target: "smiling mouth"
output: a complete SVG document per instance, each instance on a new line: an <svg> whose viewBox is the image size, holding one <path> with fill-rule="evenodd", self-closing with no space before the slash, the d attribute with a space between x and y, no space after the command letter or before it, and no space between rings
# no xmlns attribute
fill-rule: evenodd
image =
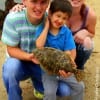
<svg viewBox="0 0 100 100"><path fill-rule="evenodd" d="M75 3L79 3L81 1L75 0L71 0Z"/></svg>
<svg viewBox="0 0 100 100"><path fill-rule="evenodd" d="M41 12L39 11L34 11L34 12L36 16L40 16L41 14Z"/></svg>
<svg viewBox="0 0 100 100"><path fill-rule="evenodd" d="M60 23L56 23L56 25L58 28L61 24Z"/></svg>

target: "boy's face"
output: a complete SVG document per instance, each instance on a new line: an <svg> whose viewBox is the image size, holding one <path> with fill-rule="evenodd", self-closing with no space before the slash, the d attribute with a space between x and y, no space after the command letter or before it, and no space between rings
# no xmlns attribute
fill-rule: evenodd
<svg viewBox="0 0 100 100"><path fill-rule="evenodd" d="M37 20L37 21L42 19L43 16L46 10L46 9L48 6L50 0L23 0L23 4L26 6L27 10L27 12L29 20Z"/></svg>
<svg viewBox="0 0 100 100"><path fill-rule="evenodd" d="M60 11L56 11L58 12L54 12L53 14L49 13L50 23L51 21L51 26L55 28L59 28L58 29L65 24L66 24L66 21L67 23L69 16L68 18L68 14Z"/></svg>

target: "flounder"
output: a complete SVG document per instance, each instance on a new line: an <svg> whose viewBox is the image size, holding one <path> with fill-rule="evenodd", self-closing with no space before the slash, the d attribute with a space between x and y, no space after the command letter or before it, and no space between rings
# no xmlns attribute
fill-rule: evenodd
<svg viewBox="0 0 100 100"><path fill-rule="evenodd" d="M39 49L41 48L37 48L33 50L33 53L35 57L36 57L40 64L41 68L49 74L55 75L59 75L59 70L64 70L66 72L71 72L75 74L77 80L79 81L81 80L80 77L82 76L80 76L83 71L76 68L78 67L76 65L70 56L69 54L66 54L62 51L54 48L48 47L42 47L44 48Z"/></svg>

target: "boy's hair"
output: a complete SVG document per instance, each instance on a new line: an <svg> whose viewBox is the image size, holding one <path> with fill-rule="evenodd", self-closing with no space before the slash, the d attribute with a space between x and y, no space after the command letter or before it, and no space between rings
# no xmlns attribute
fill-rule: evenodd
<svg viewBox="0 0 100 100"><path fill-rule="evenodd" d="M49 9L52 15L54 12L60 11L68 14L69 18L71 16L72 12L72 6L68 0L52 0L50 5L50 9Z"/></svg>

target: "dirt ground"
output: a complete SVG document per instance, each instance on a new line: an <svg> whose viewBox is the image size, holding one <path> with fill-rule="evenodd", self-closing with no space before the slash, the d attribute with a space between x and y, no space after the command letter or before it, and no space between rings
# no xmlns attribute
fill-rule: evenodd
<svg viewBox="0 0 100 100"><path fill-rule="evenodd" d="M86 72L84 80L86 86L85 89L85 96L84 100L100 100L100 45L99 47L100 36L99 31L100 33L100 0L87 0L87 2L95 11L97 16L97 20L96 33L94 40L94 50L90 58L87 62L85 66L85 74ZM5 47L6 49L5 45L0 42L0 100L7 100L7 95L3 84L2 77L2 65L5 57L4 53L5 55ZM21 82L21 86L23 91L23 100L36 100L33 95L33 90L30 80L25 80L27 81ZM60 100L69 100L66 98L57 98Z"/></svg>

